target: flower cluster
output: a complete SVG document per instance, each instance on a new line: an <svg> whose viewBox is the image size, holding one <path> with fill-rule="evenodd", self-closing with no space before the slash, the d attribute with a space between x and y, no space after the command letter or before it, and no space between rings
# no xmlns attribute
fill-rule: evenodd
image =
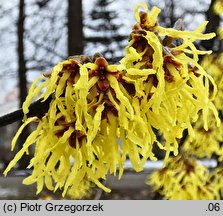
<svg viewBox="0 0 223 216"><path fill-rule="evenodd" d="M200 158L206 157L210 158L214 155L217 155L219 161L223 161L223 147L220 145L223 141L223 122L221 122L220 127L216 127L214 116L210 116L208 120L209 129L205 130L203 126L203 122L202 117L197 121L193 128L194 128L195 137L193 138L189 137L184 144L183 149L188 153L196 156ZM221 118L223 111L223 103L222 105L223 97L223 55L215 53L208 56L205 56L202 61L202 65L206 70L213 78L218 88L217 94L213 102L215 105Z"/></svg>
<svg viewBox="0 0 223 216"><path fill-rule="evenodd" d="M216 125L212 116L209 120L209 129L206 131L203 126L203 122L200 118L196 123L193 128L194 129L195 137L193 138L188 137L182 147L188 154L195 156L199 158L206 158L204 157L210 158L214 155L218 156L220 161L222 160L223 154L223 149L220 144L223 140L223 123L222 121L220 127L216 127Z"/></svg>
<svg viewBox="0 0 223 216"><path fill-rule="evenodd" d="M205 70L212 76L218 88L218 91L214 100L214 103L218 111L223 111L223 103L222 105L223 97L223 53L214 53L208 56L205 56L202 62L202 65Z"/></svg>
<svg viewBox="0 0 223 216"><path fill-rule="evenodd" d="M166 150L165 162L172 150L176 156L178 153L178 139L182 138L183 131L188 128L190 137L194 137L194 132L192 127L192 123L197 121L200 112L202 113L204 124L204 129L208 131L208 125L209 111L212 110L219 127L220 121L218 118L218 113L212 101L216 94L216 86L211 76L207 74L198 62L198 54L209 54L211 51L205 51L197 50L193 42L198 39L203 40L212 38L214 34L201 34L207 23L206 21L193 32L186 31L182 31L182 22L180 19L176 24L175 29L171 28L164 28L158 25L157 21L157 17L160 11L158 8L154 7L148 15L146 12L137 12L139 7L147 8L145 4L139 4L135 10L137 23L133 28L131 35L131 39L126 49L126 55L121 61L122 69L126 70L124 79L128 82L133 83L135 87L135 93L134 97L138 98L140 109L140 117L149 125L149 129L154 128L161 133L165 140L163 144L158 143L159 147ZM189 58L188 54L193 56ZM211 85L212 91L209 90Z"/></svg>
<svg viewBox="0 0 223 216"><path fill-rule="evenodd" d="M184 129L188 129L190 136L194 136L192 125L202 114L204 122L204 129L208 130L208 119L210 115L214 116L213 120L220 124L217 111L213 103L216 92L216 86L212 78L198 62L198 55L210 53L210 51L197 50L193 42L198 39L205 40L212 38L216 34L201 34L207 23L206 21L194 31L182 31L182 21L178 21L175 28L165 28L160 26L156 20L160 11L157 7L152 8L151 12L147 13L148 7L144 4L138 4L135 9L136 23L130 36L130 40L125 52L124 58L116 65L109 65L105 58L97 55L94 59L73 57L56 65L53 69L52 73L43 75L34 81L22 109L25 115L24 122L12 141L12 150L19 136L26 125L34 121L38 123L36 130L31 133L21 149L3 173L6 175L23 155L29 152L29 147L35 143L35 153L28 167L33 169L31 176L24 180L24 184L37 183L37 194L41 191L44 185L50 190L63 189L63 195L70 194L79 194L79 188L88 188L88 183L92 182L107 192L111 191L100 182L109 173L116 175L117 169L121 178L125 161L129 158L135 171L141 171L147 159L156 160L156 156L153 152L153 146L156 142L160 149L166 150L165 162L167 162L171 152L178 155L178 139L182 138ZM31 103L37 97L44 101L52 97L48 110L43 117L26 118ZM156 130L162 135L165 141L159 142L156 135ZM206 174L202 169L198 168L201 175ZM138 12L141 6L145 11Z"/></svg>
<svg viewBox="0 0 223 216"><path fill-rule="evenodd" d="M205 199L211 200L215 199L218 195L216 188L211 184L210 179L210 175L209 171L206 167L201 165L196 162L196 160L183 154L176 157L169 158L168 162L166 167L162 169L151 174L148 184L153 185L154 190L158 192L166 198L164 199L183 200L201 200Z"/></svg>

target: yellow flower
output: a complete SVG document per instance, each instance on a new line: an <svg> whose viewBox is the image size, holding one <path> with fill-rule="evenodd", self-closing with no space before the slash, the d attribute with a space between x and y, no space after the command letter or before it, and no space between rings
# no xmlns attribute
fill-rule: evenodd
<svg viewBox="0 0 223 216"><path fill-rule="evenodd" d="M48 112L41 119L35 118L27 118L12 141L12 150L20 134L26 125L33 121L38 122L37 129L30 134L22 148L8 166L4 173L5 174L13 167L23 154L29 152L29 148L32 144L36 144L34 157L30 162L29 168L33 168L32 175L24 180L23 184L28 184L37 183L37 194L41 191L44 185L50 190L64 189L63 196L70 190L69 194L81 194L80 190L85 177L107 192L111 191L100 183L100 179L105 179L108 172L115 174L118 166L120 179L123 171L123 166L128 155L136 171L141 171L145 162L149 157L155 161L152 151L152 141L149 146L147 141L150 135L146 125L140 117L138 106L138 100L135 98L132 99L128 92L131 85L126 85L122 78L122 74L117 70L117 66L108 64L104 58L98 57L93 64L91 62L82 64L75 59L71 59L60 63L54 67L53 72L39 85L37 85L42 77L37 79L30 88L29 94L23 106L23 110L26 115L29 111L29 107L33 99L37 97L42 98L45 100L53 93L52 100L50 104ZM122 141L121 146L118 142L118 138ZM46 87L45 91L41 93L41 89ZM72 159L73 163L69 160Z"/></svg>
<svg viewBox="0 0 223 216"><path fill-rule="evenodd" d="M215 123L215 119L213 115L211 115L208 120L208 126L210 127L206 131L203 126L203 119L199 117L199 119L194 126L194 130L195 136L193 137L188 137L186 141L183 146L183 149L189 154L194 155L200 158L206 157L211 158L213 154L217 155L219 161L223 161L223 147L219 144L223 142L223 122L221 121L220 127L217 127ZM209 56L205 56L202 61L202 65L213 78L218 88L217 94L213 101L213 102L218 110L220 117L223 112L223 107L222 103L223 99L223 75L222 71L223 67L223 57L222 53L218 54L216 53Z"/></svg>
<svg viewBox="0 0 223 216"><path fill-rule="evenodd" d="M183 147L184 151L191 155L193 155L199 158L203 158L206 157L211 158L214 154L219 156L219 161L221 161L223 157L223 149L220 145L221 142L223 142L223 125L222 121L220 127L216 127L215 120L213 116L208 120L209 124L209 129L206 131L203 126L203 122L201 118L198 120L193 128L194 128L195 137L193 138L188 137L183 145Z"/></svg>
<svg viewBox="0 0 223 216"><path fill-rule="evenodd" d="M217 195L216 199L222 199L223 195L223 186L222 188L223 182L223 168L221 163L214 171L210 177L210 181L214 188L218 193L218 197Z"/></svg>
<svg viewBox="0 0 223 216"><path fill-rule="evenodd" d="M217 31L218 36L219 40L222 40L223 38L223 28L219 27Z"/></svg>
<svg viewBox="0 0 223 216"><path fill-rule="evenodd" d="M216 14L221 15L223 12L223 1L221 0L216 0L214 6L213 7Z"/></svg>
<svg viewBox="0 0 223 216"><path fill-rule="evenodd" d="M33 168L32 175L25 179L23 183L28 184L37 183L37 194L41 191L44 184L50 190L64 189L63 196L68 191L79 191L86 177L107 192L111 191L100 183L100 179L104 179L109 170L116 173L116 166L121 159L119 152L119 146L116 141L116 121L117 111L108 98L107 94L110 90L105 94L105 89L110 88L107 80L106 75L114 76L114 79L118 78L118 72L108 71L110 70L104 58L98 58L95 63L90 63L82 64L75 59L72 59L62 62L55 66L51 74L38 87L36 85L40 79L37 79L30 88L29 94L23 106L24 114L28 113L30 104L35 97L43 98L45 101L53 92L53 97L48 111L43 118L39 119L35 118L26 119L23 125L17 133L12 142L12 149L13 149L19 135L27 124L33 121L38 121L37 129L30 134L22 148L8 166L4 173L5 175L11 169L24 153L28 153L30 145L36 144L34 157L30 162L29 168ZM104 128L101 128L101 121L103 121ZM41 92L45 86L47 90Z"/></svg>
<svg viewBox="0 0 223 216"><path fill-rule="evenodd" d="M216 83L218 90L216 96L214 100L214 103L217 109L223 111L223 102L222 104L223 98L223 53L215 53L209 56L205 56L202 62L202 65L213 78Z"/></svg>
<svg viewBox="0 0 223 216"><path fill-rule="evenodd" d="M198 164L195 160L184 155L179 155L176 157L169 158L168 162L164 168L151 174L148 184L152 185L155 191L157 191L164 196L165 199L176 200L202 200L204 199L211 200L216 198L218 193L209 181L209 172L207 168L203 166Z"/></svg>
<svg viewBox="0 0 223 216"><path fill-rule="evenodd" d="M135 9L136 19L138 23L134 26L130 41L126 49L125 57L121 60L119 65L111 65L102 57L97 57L94 62L88 59L71 58L56 65L51 74L41 76L35 80L30 89L26 100L23 105L24 123L18 131L12 142L12 149L14 149L17 139L26 125L34 121L38 123L37 129L29 135L22 148L4 171L5 176L23 155L29 153L29 147L35 143L35 153L28 167L33 169L32 175L24 180L24 184L37 183L37 194L41 191L44 185L50 190L63 189L63 197L68 193L74 197L82 197L82 188L86 186L86 180L93 183L105 191L110 193L110 189L104 186L100 181L109 173L116 175L117 169L121 178L125 161L128 156L135 171L142 171L144 163L148 160L157 160L152 150L155 142L160 148L166 151L165 162L167 162L170 152L178 155L178 139L182 138L183 130L188 129L190 137L194 135L192 123L196 121L201 112L204 120L204 128L208 131L208 116L214 115L218 125L220 124L217 111L212 101L216 94L216 87L212 77L198 64L198 55L211 52L197 50L193 42L198 39L205 40L212 38L214 34L201 34L208 22L204 23L194 31L185 31L181 29L165 28L158 25L157 18L160 10L154 6L150 13L137 11L139 7L147 8L145 4L138 4ZM42 118L26 118L30 105L35 98L44 100L52 98L49 108ZM156 136L156 130L163 135L165 142L159 143Z"/></svg>
<svg viewBox="0 0 223 216"><path fill-rule="evenodd" d="M86 179L82 179L84 180L80 182L78 190L75 186L74 188L74 186L70 188L69 189L67 192L66 197L70 199L78 199L87 198L91 195L92 191L91 189L93 188L93 184L88 180Z"/></svg>
<svg viewBox="0 0 223 216"><path fill-rule="evenodd" d="M207 74L203 68L198 62L198 55L209 54L212 52L199 50L194 46L194 41L198 39L203 40L208 40L216 35L212 33L208 34L201 34L208 22L205 22L194 31L182 31L182 21L178 20L177 29L160 27L156 20L160 10L155 7L147 14L148 7L143 3L136 6L135 13L136 19L138 23L134 25L131 35L131 39L127 47L125 56L121 61L121 69L126 71L122 79L135 85L135 93L133 96L139 100L140 112L142 118L149 126L149 128L155 128L162 134L165 140L164 144L157 143L160 148L166 150L165 162L168 158L170 152L174 152L174 156L178 154L178 139L182 138L183 130L188 129L190 137L195 135L191 123L196 122L201 112L203 117L205 130L208 130L208 119L210 111L213 112L219 127L220 123L217 111L212 101L216 94L216 86L211 76ZM145 11L138 12L138 7L142 7ZM213 91L210 94L210 85ZM188 57L189 53L193 57Z"/></svg>

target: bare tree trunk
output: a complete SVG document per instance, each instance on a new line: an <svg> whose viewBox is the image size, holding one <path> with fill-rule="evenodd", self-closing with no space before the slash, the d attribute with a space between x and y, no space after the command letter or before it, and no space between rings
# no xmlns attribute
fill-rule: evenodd
<svg viewBox="0 0 223 216"><path fill-rule="evenodd" d="M18 71L19 83L19 87L20 103L19 101L20 107L21 107L27 95L27 88L26 69L26 64L24 52L24 33L25 9L25 0L20 0L19 3L19 11L17 27L17 35L18 43L17 47L18 59ZM29 132L28 128L26 128L21 135L18 141L19 150L20 149L21 149L29 133ZM25 155L21 158L19 166L20 169L25 169L28 165L29 161L29 157Z"/></svg>
<svg viewBox="0 0 223 216"><path fill-rule="evenodd" d="M171 0L170 3L170 23L171 27L173 27L176 21L176 19L174 13L174 12L176 8L175 9L175 4L173 0Z"/></svg>
<svg viewBox="0 0 223 216"><path fill-rule="evenodd" d="M24 30L25 12L25 0L20 0L19 7L19 12L17 29L18 45L17 49L18 57L18 66L19 84L20 102L20 107L21 107L27 95L27 88L26 69L26 63L24 53Z"/></svg>
<svg viewBox="0 0 223 216"><path fill-rule="evenodd" d="M83 54L83 30L82 11L82 0L68 0L68 11L67 15L68 19L68 56Z"/></svg>

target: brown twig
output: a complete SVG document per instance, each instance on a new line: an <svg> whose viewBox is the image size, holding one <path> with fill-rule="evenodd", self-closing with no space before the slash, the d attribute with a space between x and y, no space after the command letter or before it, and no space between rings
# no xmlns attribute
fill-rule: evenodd
<svg viewBox="0 0 223 216"><path fill-rule="evenodd" d="M44 114L48 111L49 105L52 99L53 95L52 93L51 95L48 99L43 102L42 103L42 99L40 99L37 101L31 104L29 108L29 112L27 115L27 117L33 117L35 116L39 118L42 118ZM0 127L2 127L10 124L14 122L22 120L24 116L22 109L19 109L15 111L7 114L0 117Z"/></svg>

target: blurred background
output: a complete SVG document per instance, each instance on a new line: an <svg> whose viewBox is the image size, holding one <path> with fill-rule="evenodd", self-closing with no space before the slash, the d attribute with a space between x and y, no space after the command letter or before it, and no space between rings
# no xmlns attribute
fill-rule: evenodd
<svg viewBox="0 0 223 216"><path fill-rule="evenodd" d="M127 44L131 29L135 22L134 15L134 5L139 2L145 2L150 8L155 5L162 10L159 19L160 24L166 27L173 27L174 23L180 18L184 20L186 30L193 30L197 27L205 20L209 20L206 32L217 32L219 26L222 26L222 17L215 14L212 7L216 0L193 0L189 1L179 0L146 0L142 1L134 0L130 1L122 0L63 0L13 0L9 1L5 0L0 0L0 84L1 88L0 93L0 116L19 108L25 99L30 83L40 74L51 71L52 67L69 56L83 54L91 56L96 52L102 53L111 64L117 62L124 56L124 48ZM10 142L21 122L17 122L0 128L0 172L2 172L12 158L14 153L10 153ZM222 42L215 38L209 41L197 42L196 45L201 49L211 49L217 52L222 50ZM18 169L22 170L27 166L28 160L27 156L18 165ZM21 145L29 132L29 127L20 139ZM1 197L1 185L5 185L0 183L0 199Z"/></svg>

